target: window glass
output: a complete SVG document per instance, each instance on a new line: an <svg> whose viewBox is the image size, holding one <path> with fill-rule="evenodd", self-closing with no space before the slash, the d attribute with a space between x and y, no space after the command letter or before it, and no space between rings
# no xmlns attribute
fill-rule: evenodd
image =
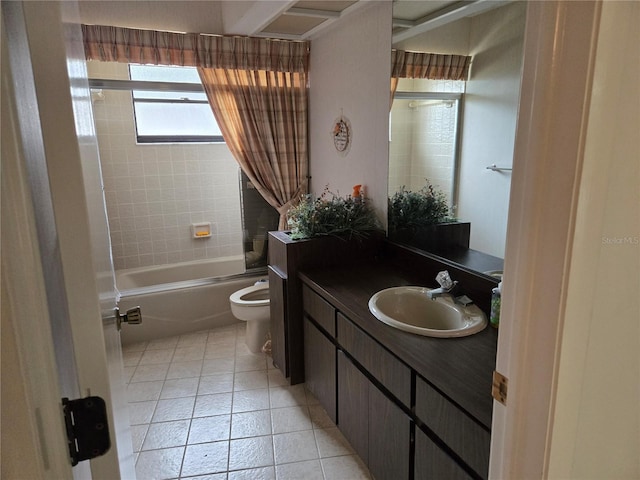
<svg viewBox="0 0 640 480"><path fill-rule="evenodd" d="M172 92L164 89L156 91L144 91L136 90L132 91L137 135L138 143L170 143L193 142L224 142L221 132L214 117L204 92ZM188 83L200 85L200 79L195 67L180 67L137 65L129 65L131 79L135 80L174 83Z"/></svg>

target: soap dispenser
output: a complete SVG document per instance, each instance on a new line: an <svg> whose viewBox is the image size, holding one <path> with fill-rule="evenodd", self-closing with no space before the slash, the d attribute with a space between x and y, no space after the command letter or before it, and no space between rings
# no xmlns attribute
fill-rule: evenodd
<svg viewBox="0 0 640 480"><path fill-rule="evenodd" d="M490 323L494 328L498 328L500 319L501 299L501 288L502 282L499 282L497 287L492 290L491 306L490 315Z"/></svg>

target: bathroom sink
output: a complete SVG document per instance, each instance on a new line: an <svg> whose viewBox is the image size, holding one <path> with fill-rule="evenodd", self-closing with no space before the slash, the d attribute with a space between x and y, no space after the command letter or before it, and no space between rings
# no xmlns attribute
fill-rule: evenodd
<svg viewBox="0 0 640 480"><path fill-rule="evenodd" d="M380 321L395 328L416 334L433 337L459 337L471 335L479 332L485 328L487 324L486 315L475 305L463 306L456 304L451 296L443 295L432 300L427 295L429 288L414 286L403 286L381 290L371 297L368 304L370 312Z"/></svg>

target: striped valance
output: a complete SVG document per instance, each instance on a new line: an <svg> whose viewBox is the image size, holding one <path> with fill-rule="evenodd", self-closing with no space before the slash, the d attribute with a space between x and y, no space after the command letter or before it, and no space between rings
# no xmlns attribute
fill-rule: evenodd
<svg viewBox="0 0 640 480"><path fill-rule="evenodd" d="M391 78L417 78L437 80L467 80L469 70L471 62L471 56L414 52L393 49L391 57L392 74Z"/></svg>
<svg viewBox="0 0 640 480"><path fill-rule="evenodd" d="M85 53L87 60L93 60L162 65L189 66L246 70L258 70L307 73L309 61L309 42L248 37L177 33L94 25L82 25Z"/></svg>

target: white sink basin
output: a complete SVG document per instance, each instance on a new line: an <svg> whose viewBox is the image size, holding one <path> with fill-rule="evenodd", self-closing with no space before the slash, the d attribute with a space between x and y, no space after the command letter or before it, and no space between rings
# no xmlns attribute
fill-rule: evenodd
<svg viewBox="0 0 640 480"><path fill-rule="evenodd" d="M386 289L378 292L371 297L368 304L370 311L376 318L384 323L401 330L421 335L435 337L458 337L471 335L479 332L485 328L487 324L486 315L475 305L463 306L455 304L451 296L446 295L431 299L427 296L427 292L432 289L416 286L403 286Z"/></svg>

